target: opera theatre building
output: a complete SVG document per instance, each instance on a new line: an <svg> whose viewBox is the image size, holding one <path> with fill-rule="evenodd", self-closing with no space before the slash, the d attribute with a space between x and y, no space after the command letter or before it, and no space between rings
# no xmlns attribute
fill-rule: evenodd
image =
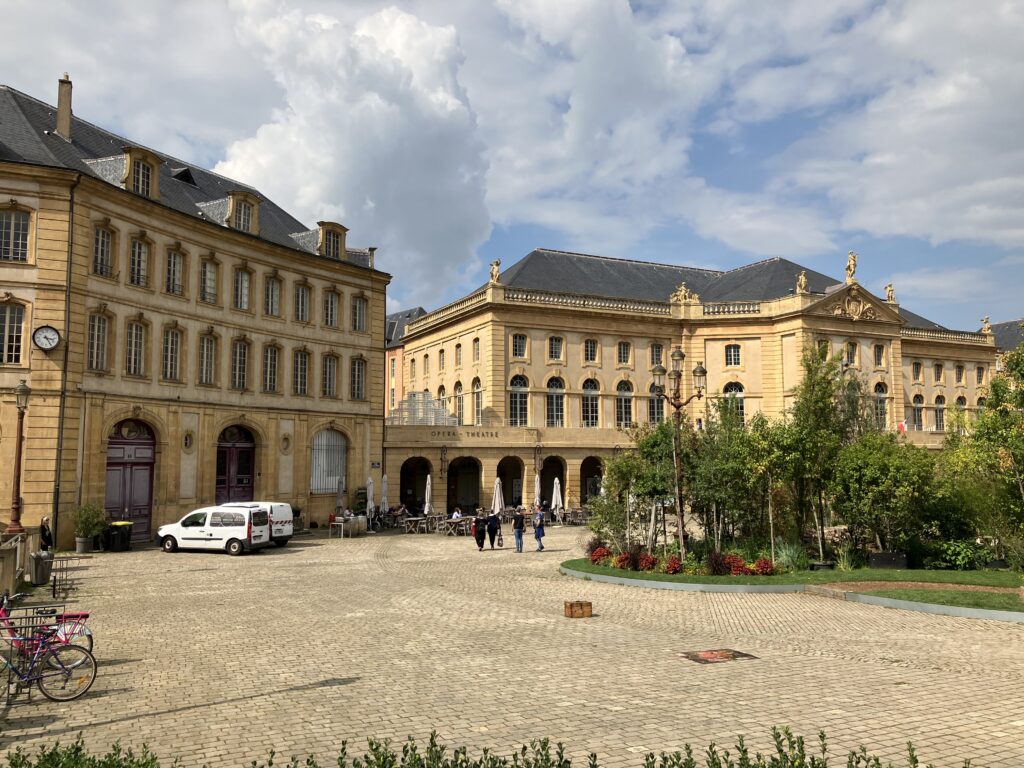
<svg viewBox="0 0 1024 768"><path fill-rule="evenodd" d="M346 227L331 221L307 227L252 188L118 136L72 115L72 84L66 77L59 82L57 108L0 85L0 496L5 510L15 482L20 483L22 524L35 527L46 514L54 518L61 545L74 534L70 511L80 504L99 503L113 518L131 520L137 540L198 506L226 500L281 499L303 508L314 521L334 510L339 491L350 492L380 470L383 415L385 289L391 277L374 268L374 251L348 247ZM17 441L18 400L23 399L24 441Z"/></svg>
<svg viewBox="0 0 1024 768"><path fill-rule="evenodd" d="M629 445L624 427L666 419L664 401L653 395L653 367L667 365L676 346L683 352L682 398L693 394L692 370L700 361L707 370L707 396L688 405L688 418L700 426L711 399L734 393L745 419L759 412L780 418L788 408L801 374L800 356L809 345L842 357L845 375L856 375L866 382L876 419L884 428L905 430L914 443L940 448L953 407L970 411L982 405L997 353L987 320L979 333L948 330L900 306L893 285L878 297L857 282L857 254L847 255L844 280L837 280L783 259L770 259L725 272L540 249L505 270L493 263L489 284L429 314L417 309L388 316L388 417L385 432L385 470L406 506L422 505L429 474L435 510L490 505L494 478L501 478L506 503L532 503L536 475L541 477L541 499L550 502L557 477L567 506L579 506L600 489L601 460Z"/></svg>

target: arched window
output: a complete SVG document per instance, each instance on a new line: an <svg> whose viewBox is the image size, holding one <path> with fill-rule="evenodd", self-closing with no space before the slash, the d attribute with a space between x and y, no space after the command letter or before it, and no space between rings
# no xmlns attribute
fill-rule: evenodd
<svg viewBox="0 0 1024 768"><path fill-rule="evenodd" d="M599 396L600 386L596 379L588 379L583 383L582 408L582 425L586 428L595 428L599 426Z"/></svg>
<svg viewBox="0 0 1024 768"><path fill-rule="evenodd" d="M521 375L516 375L510 380L509 389L509 426L516 427L523 427L528 426L528 390L529 384L527 378Z"/></svg>
<svg viewBox="0 0 1024 768"><path fill-rule="evenodd" d="M874 414L877 427L881 428L885 428L887 421L887 386L883 383L877 383L874 388L875 399L874 404Z"/></svg>
<svg viewBox="0 0 1024 768"><path fill-rule="evenodd" d="M944 396L938 395L935 400L935 431L940 432L945 432L945 409L946 401Z"/></svg>
<svg viewBox="0 0 1024 768"><path fill-rule="evenodd" d="M446 399L446 390L443 385L438 388L437 396L437 400L442 404L444 404Z"/></svg>
<svg viewBox="0 0 1024 768"><path fill-rule="evenodd" d="M923 430L924 422L923 415L924 407L923 409L924 401L923 396L919 395L914 395L912 402L912 430L919 431Z"/></svg>
<svg viewBox="0 0 1024 768"><path fill-rule="evenodd" d="M985 397L982 397L978 399L977 404L978 409L983 409L986 405L987 401Z"/></svg>
<svg viewBox="0 0 1024 768"><path fill-rule="evenodd" d="M723 389L723 394L726 399L727 406L734 409L741 425L745 425L744 387L738 382L730 382L725 385Z"/></svg>
<svg viewBox="0 0 1024 768"><path fill-rule="evenodd" d="M21 304L9 303L2 303L0 307L0 364L20 364L23 345L25 308Z"/></svg>
<svg viewBox="0 0 1024 768"><path fill-rule="evenodd" d="M455 366L458 367L462 365L462 344L455 344Z"/></svg>
<svg viewBox="0 0 1024 768"><path fill-rule="evenodd" d="M474 425L478 426L482 426L482 416L483 408L482 387L479 378L475 378L472 383L473 403Z"/></svg>
<svg viewBox="0 0 1024 768"><path fill-rule="evenodd" d="M649 389L650 395L648 402L648 417L651 424L660 422L664 420L664 401L660 394L660 389L652 383Z"/></svg>
<svg viewBox="0 0 1024 768"><path fill-rule="evenodd" d="M960 396L956 398L955 404L957 411L957 430L960 435L966 435L966 414L967 402L966 397Z"/></svg>
<svg viewBox="0 0 1024 768"><path fill-rule="evenodd" d="M456 382L453 390L456 421L458 425L464 425L464 409L463 388L460 382Z"/></svg>
<svg viewBox="0 0 1024 768"><path fill-rule="evenodd" d="M345 476L347 447L347 440L341 432L333 429L325 429L315 433L311 445L310 493L329 493L336 494Z"/></svg>
<svg viewBox="0 0 1024 768"><path fill-rule="evenodd" d="M633 423L633 388L629 381L620 381L616 388L616 427L630 427Z"/></svg>
<svg viewBox="0 0 1024 768"><path fill-rule="evenodd" d="M556 377L549 380L547 385L546 408L546 427L564 427L564 407L565 389L563 379Z"/></svg>

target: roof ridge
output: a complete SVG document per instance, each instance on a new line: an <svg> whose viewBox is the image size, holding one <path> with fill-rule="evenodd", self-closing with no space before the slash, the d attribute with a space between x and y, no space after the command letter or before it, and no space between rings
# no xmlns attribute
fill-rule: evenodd
<svg viewBox="0 0 1024 768"><path fill-rule="evenodd" d="M725 274L720 270L714 270L706 268L672 264L667 264L662 262L607 256L539 247L541 248L534 248L533 252L541 251L550 253L584 257L597 260L602 260L634 264L644 264L675 269L685 269L715 275Z"/></svg>
<svg viewBox="0 0 1024 768"><path fill-rule="evenodd" d="M758 261L732 268L721 273L723 275L770 263L779 263L784 260L789 261L789 259L785 259L782 257L776 256L763 259ZM789 262L795 264L797 262ZM798 264L797 264L797 266L803 266Z"/></svg>

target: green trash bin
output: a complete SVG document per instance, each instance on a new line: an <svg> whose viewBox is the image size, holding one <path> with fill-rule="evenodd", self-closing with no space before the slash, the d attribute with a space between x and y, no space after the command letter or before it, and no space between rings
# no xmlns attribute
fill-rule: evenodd
<svg viewBox="0 0 1024 768"><path fill-rule="evenodd" d="M44 585L48 583L51 577L53 564L53 553L46 551L30 552L30 579L33 585L38 586Z"/></svg>

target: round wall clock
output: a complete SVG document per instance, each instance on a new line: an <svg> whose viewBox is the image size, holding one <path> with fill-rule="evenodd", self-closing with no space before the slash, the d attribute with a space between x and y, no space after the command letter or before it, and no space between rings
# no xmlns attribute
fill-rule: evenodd
<svg viewBox="0 0 1024 768"><path fill-rule="evenodd" d="M56 329L48 325L44 325L37 328L34 332L32 338L37 347L44 351L50 351L54 349L60 341L60 334Z"/></svg>

